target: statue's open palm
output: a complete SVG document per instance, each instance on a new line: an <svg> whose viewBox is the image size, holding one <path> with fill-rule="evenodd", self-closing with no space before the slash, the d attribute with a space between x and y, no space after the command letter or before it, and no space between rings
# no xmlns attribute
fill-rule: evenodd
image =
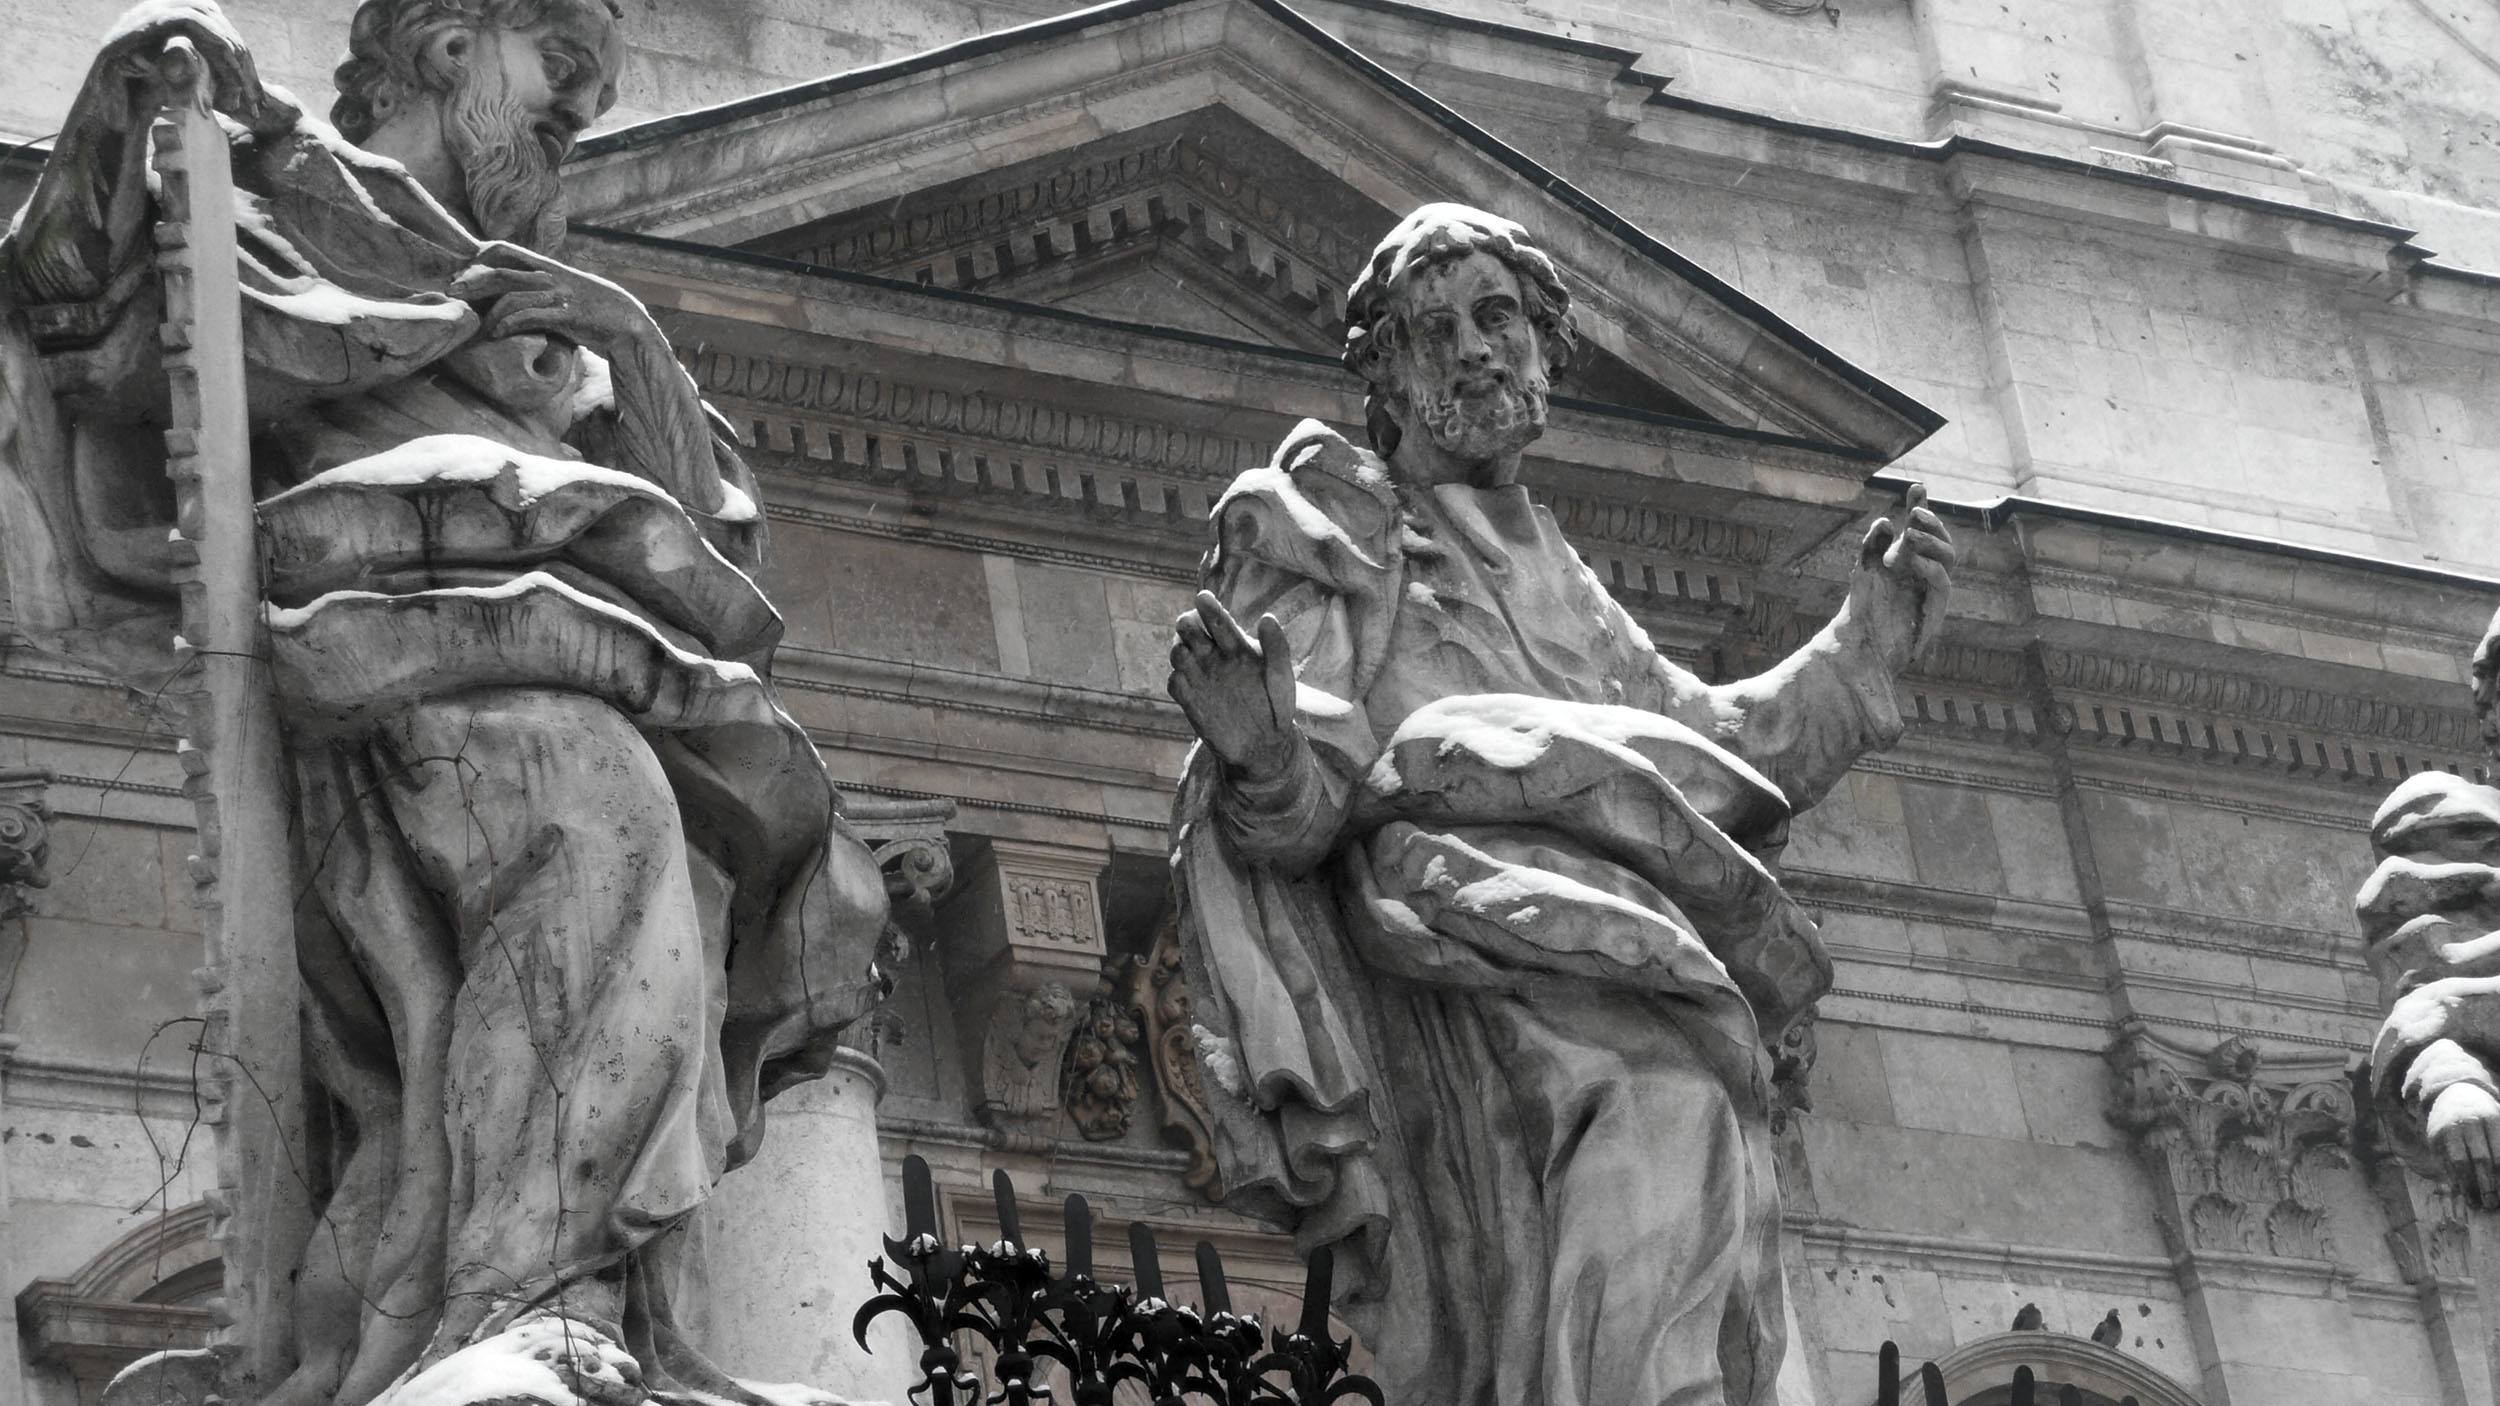
<svg viewBox="0 0 2500 1406"><path fill-rule="evenodd" d="M1272 614L1260 617L1253 640L1212 593L1200 591L1192 609L1177 617L1169 691L1208 746L1231 766L1257 777L1280 774L1291 757L1298 686L1282 625Z"/></svg>

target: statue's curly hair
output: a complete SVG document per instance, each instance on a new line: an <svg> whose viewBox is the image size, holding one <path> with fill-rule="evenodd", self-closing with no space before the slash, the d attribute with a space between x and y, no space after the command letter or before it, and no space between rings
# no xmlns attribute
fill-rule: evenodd
<svg viewBox="0 0 2500 1406"><path fill-rule="evenodd" d="M1569 367L1578 345L1569 292L1554 263L1518 223L1469 206L1438 202L1415 209L1381 241L1348 292L1344 364L1367 381L1366 427L1377 453L1392 455L1403 433L1390 413L1389 366L1405 332L1394 306L1394 294L1420 270L1482 251L1501 259L1520 280L1524 312L1538 332L1550 373L1558 377Z"/></svg>
<svg viewBox="0 0 2500 1406"><path fill-rule="evenodd" d="M542 22L554 8L580 0L361 0L351 20L348 57L333 73L337 94L330 120L349 141L364 142L381 124L382 114L375 99L390 94L414 94L445 86L444 77L424 70L425 39L445 26L525 28ZM624 17L618 0L602 0L612 17Z"/></svg>

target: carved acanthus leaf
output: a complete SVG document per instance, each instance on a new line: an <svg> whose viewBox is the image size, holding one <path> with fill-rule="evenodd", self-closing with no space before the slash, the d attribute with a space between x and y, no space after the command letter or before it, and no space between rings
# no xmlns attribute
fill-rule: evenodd
<svg viewBox="0 0 2500 1406"><path fill-rule="evenodd" d="M2131 1133L2171 1203L2163 1223L2182 1251L2215 1250L2320 1260L2336 1257L2326 1211L2332 1195L2324 1180L2349 1164L2353 1102L2340 1057L2269 1058L2241 1036L2199 1053L2163 1039L2131 1020L2107 1052L2118 1085L2108 1118Z"/></svg>

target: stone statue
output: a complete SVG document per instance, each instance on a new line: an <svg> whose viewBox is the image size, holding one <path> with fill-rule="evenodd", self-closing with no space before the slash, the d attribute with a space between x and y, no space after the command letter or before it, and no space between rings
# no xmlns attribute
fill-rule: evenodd
<svg viewBox="0 0 2500 1406"><path fill-rule="evenodd" d="M1171 688L1201 737L1178 798L1175 873L1227 1194L1294 1220L1304 1249L1329 1243L1389 1399L1483 1406L1768 1403L1776 1397L1785 1323L1765 1044L1828 987L1831 966L1813 927L1773 874L1790 816L1902 730L1892 680L1941 622L1954 549L1915 489L1905 515L1870 528L1845 606L1828 626L1769 674L1712 686L1660 655L1516 479L1574 345L1569 295L1552 263L1514 222L1463 206L1426 205L1395 227L1350 291L1346 363L1369 383L1369 453L1310 421L1221 498L1197 607L1178 620Z"/></svg>
<svg viewBox="0 0 2500 1406"><path fill-rule="evenodd" d="M2375 813L2369 837L2380 862L2359 893L2355 911L2388 1011L2370 1056L2372 1104L2392 1148L2424 1174L2450 1182L2466 1204L2484 1212L2500 1211L2500 959L2500 910L2500 791L2449 772L2429 769L2402 782ZM2496 616L2472 658L2471 678L2486 747L2500 753L2500 616Z"/></svg>
<svg viewBox="0 0 2500 1406"><path fill-rule="evenodd" d="M777 706L768 672L781 621L754 582L764 543L754 481L643 307L618 286L562 262L558 162L613 97L622 51L614 0L362 0L329 125L256 79L249 52L210 0L154 0L125 17L97 58L38 185L0 249L0 526L18 626L41 645L150 691L177 675L159 284L150 256L152 56L180 38L205 60L231 140L251 431L275 680L296 818L296 932L311 1110L302 1176L317 1219L296 1255L295 1368L264 1401L356 1405L500 1332L573 1344L577 1387L603 1399L759 1399L704 1360L675 1330L684 1224L718 1178L753 1152L771 1094L825 1070L837 1032L878 1000L887 890L803 730Z"/></svg>
<svg viewBox="0 0 2500 1406"><path fill-rule="evenodd" d="M2436 1186L2443 1186L2470 1215L2468 1272L2480 1283L2500 1283L2500 789L2432 768L2402 781L2377 810L2369 831L2378 864L2357 895L2356 917L2387 1013L2369 1054L2366 1117L2400 1161ZM2473 654L2469 674L2486 754L2500 763L2500 614L2495 616ZM2482 1294L2483 1353L2500 1390L2500 1294Z"/></svg>

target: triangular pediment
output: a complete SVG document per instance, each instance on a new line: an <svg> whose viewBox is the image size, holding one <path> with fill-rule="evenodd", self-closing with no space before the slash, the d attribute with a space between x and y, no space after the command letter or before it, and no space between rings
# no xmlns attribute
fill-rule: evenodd
<svg viewBox="0 0 2500 1406"><path fill-rule="evenodd" d="M1120 0L1112 4L587 141L567 176L577 218L606 227L1230 341L1333 356L1341 336L1342 294L1376 239L1411 207L1438 199L1475 204L1525 223L1567 271L1578 305L1584 353L1558 395L1648 414L1809 440L1871 462L1889 462L1942 423L1931 411L1836 356L1703 269L1276 0Z"/></svg>

